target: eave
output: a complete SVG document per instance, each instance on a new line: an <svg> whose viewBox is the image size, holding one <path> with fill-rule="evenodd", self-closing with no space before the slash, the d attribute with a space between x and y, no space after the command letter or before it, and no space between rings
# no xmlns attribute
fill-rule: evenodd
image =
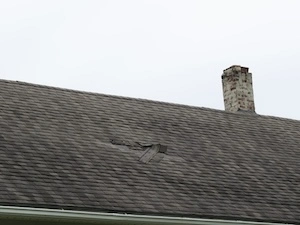
<svg viewBox="0 0 300 225"><path fill-rule="evenodd" d="M18 207L0 206L0 221L10 221L10 224L18 224L12 221L22 221L22 224L34 224L37 222L40 224L52 224L56 223L63 224L72 223L81 224L94 224L135 225L139 224L140 225L196 225L232 225L230 224L239 225L282 225L284 224L276 223L255 222L247 221L223 220L177 217L152 216L127 214L109 213L102 213L90 212L67 210L61 210L38 208Z"/></svg>

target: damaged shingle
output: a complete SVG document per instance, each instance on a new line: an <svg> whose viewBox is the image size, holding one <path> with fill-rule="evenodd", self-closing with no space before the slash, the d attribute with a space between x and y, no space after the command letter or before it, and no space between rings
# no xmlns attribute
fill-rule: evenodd
<svg viewBox="0 0 300 225"><path fill-rule="evenodd" d="M162 145L158 144L154 144L156 145L152 145L152 146L147 148L140 158L139 161L146 163L149 163L158 153L166 153L167 149L167 146ZM160 161L163 157L160 157L162 158L158 161ZM162 156L161 154L159 155Z"/></svg>
<svg viewBox="0 0 300 225"><path fill-rule="evenodd" d="M111 144L118 146L119 148L123 148L126 147L131 150L136 150L140 151L144 150L145 146L141 145L140 143L126 140L111 139L111 141L110 139Z"/></svg>
<svg viewBox="0 0 300 225"><path fill-rule="evenodd" d="M156 144L143 144L126 140L122 140L112 139L110 141L113 145L118 146L118 147L121 151L126 150L134 150L138 151L135 153L139 154L139 161L146 163L148 163L151 161L155 162L159 162L163 159L165 154L167 151L167 147L166 145ZM142 155L139 151L143 151Z"/></svg>

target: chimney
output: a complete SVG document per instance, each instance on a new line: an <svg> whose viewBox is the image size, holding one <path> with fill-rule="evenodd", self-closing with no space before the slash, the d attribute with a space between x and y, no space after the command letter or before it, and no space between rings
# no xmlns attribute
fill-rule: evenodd
<svg viewBox="0 0 300 225"><path fill-rule="evenodd" d="M225 111L234 112L242 111L247 112L255 112L254 98L252 82L252 74L248 72L248 68L239 66L238 65L234 65L223 71L222 80Z"/></svg>

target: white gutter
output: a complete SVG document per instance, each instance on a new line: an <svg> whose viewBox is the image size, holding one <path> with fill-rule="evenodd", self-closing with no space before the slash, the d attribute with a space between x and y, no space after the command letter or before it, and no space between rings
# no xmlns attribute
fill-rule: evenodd
<svg viewBox="0 0 300 225"><path fill-rule="evenodd" d="M58 221L61 223L65 222L69 222L90 223L105 224L140 225L190 225L232 225L230 224L239 225L282 225L284 224L274 223L252 222L245 221L223 220L190 218L180 217L151 216L139 215L128 214L110 213L102 213L90 212L67 210L46 209L40 208L16 207L0 206L0 220L12 220L43 221L49 221L53 222Z"/></svg>

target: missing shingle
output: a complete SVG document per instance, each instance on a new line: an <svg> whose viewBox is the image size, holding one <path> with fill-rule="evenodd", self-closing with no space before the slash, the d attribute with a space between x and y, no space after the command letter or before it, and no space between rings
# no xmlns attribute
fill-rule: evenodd
<svg viewBox="0 0 300 225"><path fill-rule="evenodd" d="M163 157L163 155L161 154L158 155L158 153L166 153L167 149L167 146L162 145L158 144L155 144L150 147L149 146L141 156L139 160L140 161L145 163L149 163L151 160L155 158L155 161L160 161ZM161 157L156 157L156 156L160 156Z"/></svg>
<svg viewBox="0 0 300 225"><path fill-rule="evenodd" d="M119 147L117 148L123 149L127 149L140 151L144 150L143 146L139 143L138 142L134 142L126 140L111 139L110 142L114 145Z"/></svg>
<svg viewBox="0 0 300 225"><path fill-rule="evenodd" d="M156 144L142 144L138 142L134 142L126 140L111 139L110 142L115 146L121 151L132 151L136 153L139 157L139 161L146 163L148 163L152 161L155 162L159 162L164 158L165 154L167 151L167 147L166 145Z"/></svg>

